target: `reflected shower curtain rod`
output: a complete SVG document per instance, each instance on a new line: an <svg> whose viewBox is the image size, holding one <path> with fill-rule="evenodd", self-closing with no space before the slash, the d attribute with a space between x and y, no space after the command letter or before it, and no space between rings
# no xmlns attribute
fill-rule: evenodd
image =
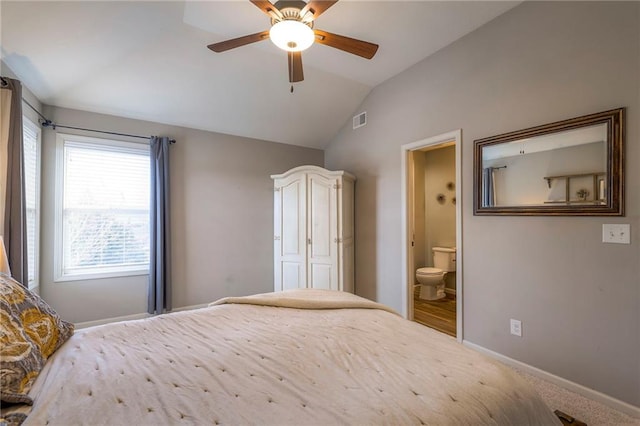
<svg viewBox="0 0 640 426"><path fill-rule="evenodd" d="M46 118L45 116L34 107L23 97L22 101L28 106L39 116L41 120L40 125L45 128L50 127L55 130L57 127L76 130L86 131L105 134L120 136L143 139L149 140L151 136L144 136L136 135L114 132L92 129L68 126L63 125L59 125ZM2 86L6 86L6 82L5 77L0 77L2 84ZM170 144L174 144L176 141L173 139L169 139Z"/></svg>

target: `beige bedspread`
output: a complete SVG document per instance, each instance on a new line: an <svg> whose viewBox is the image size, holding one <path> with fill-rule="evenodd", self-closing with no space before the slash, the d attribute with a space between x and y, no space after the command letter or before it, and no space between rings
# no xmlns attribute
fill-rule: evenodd
<svg viewBox="0 0 640 426"><path fill-rule="evenodd" d="M226 298L204 309L165 315L143 320L111 324L78 331L49 361L31 391L35 404L24 425L74 425L251 424L266 425L411 424L456 425L465 424L544 425L557 424L557 419L526 383L505 367L457 343L454 339L403 319L382 306L353 295L335 292L302 290L240 298Z"/></svg>

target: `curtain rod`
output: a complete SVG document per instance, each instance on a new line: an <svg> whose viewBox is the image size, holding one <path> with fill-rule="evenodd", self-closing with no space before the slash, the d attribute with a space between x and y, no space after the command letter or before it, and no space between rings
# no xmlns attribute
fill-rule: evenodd
<svg viewBox="0 0 640 426"><path fill-rule="evenodd" d="M22 101L28 105L41 119L45 121L50 121L45 117L24 98L22 98Z"/></svg>
<svg viewBox="0 0 640 426"><path fill-rule="evenodd" d="M113 135L135 138L146 139L146 140L150 139L150 136L144 136L128 134L101 130L76 127L63 125L59 125L50 121L51 120L46 120L40 124L44 128L50 127L54 130L59 127L62 128L92 132ZM173 144L176 142L174 139L170 139L168 143Z"/></svg>
<svg viewBox="0 0 640 426"><path fill-rule="evenodd" d="M41 126L45 128L50 127L54 130L58 127L62 128L85 131L120 136L144 139L148 140L151 136L144 136L136 135L114 132L92 129L60 125L54 123L48 119L34 107L23 97L22 101L28 106L42 119ZM6 85L6 81L4 77L0 77L2 81L2 85L5 86ZM176 141L170 138L169 143L173 145Z"/></svg>

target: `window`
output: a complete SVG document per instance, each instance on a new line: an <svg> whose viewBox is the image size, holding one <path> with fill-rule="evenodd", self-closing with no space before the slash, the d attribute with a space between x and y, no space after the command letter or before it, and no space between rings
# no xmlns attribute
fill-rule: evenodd
<svg viewBox="0 0 640 426"><path fill-rule="evenodd" d="M56 281L145 274L148 273L149 255L150 158L148 145L133 143L59 134L57 144L58 161L57 174L56 240L58 245L56 264Z"/></svg>
<svg viewBox="0 0 640 426"><path fill-rule="evenodd" d="M39 242L40 220L40 179L41 131L39 127L26 117L23 116L23 141L25 188L26 218L27 236L28 266L28 286L31 290L39 285Z"/></svg>

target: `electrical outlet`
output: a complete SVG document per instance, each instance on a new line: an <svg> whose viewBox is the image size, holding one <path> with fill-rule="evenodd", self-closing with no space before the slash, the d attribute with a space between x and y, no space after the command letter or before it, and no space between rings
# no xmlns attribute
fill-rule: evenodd
<svg viewBox="0 0 640 426"><path fill-rule="evenodd" d="M630 224L603 224L602 231L602 241L607 243L630 244Z"/></svg>
<svg viewBox="0 0 640 426"><path fill-rule="evenodd" d="M515 335L521 337L522 335L522 324L520 320L512 319L510 321L510 331L512 335Z"/></svg>

